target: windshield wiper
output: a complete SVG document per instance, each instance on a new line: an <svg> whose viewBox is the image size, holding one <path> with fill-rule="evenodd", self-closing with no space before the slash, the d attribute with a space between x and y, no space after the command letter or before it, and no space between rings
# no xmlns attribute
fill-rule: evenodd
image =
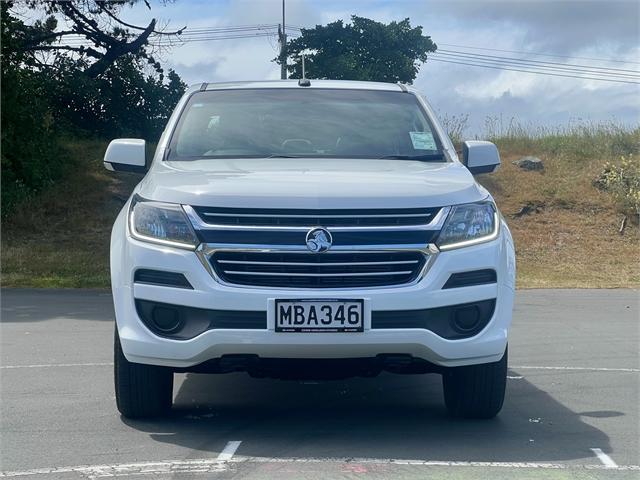
<svg viewBox="0 0 640 480"><path fill-rule="evenodd" d="M433 153L435 154L413 155L385 155L376 159L391 159L404 160L427 161L436 161L445 159L443 153Z"/></svg>

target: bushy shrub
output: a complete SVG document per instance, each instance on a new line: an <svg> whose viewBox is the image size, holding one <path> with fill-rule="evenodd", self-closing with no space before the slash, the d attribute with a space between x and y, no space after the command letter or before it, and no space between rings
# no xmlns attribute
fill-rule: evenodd
<svg viewBox="0 0 640 480"><path fill-rule="evenodd" d="M58 128L50 105L40 91L40 86L37 76L25 70L4 70L2 75L1 114L2 129L1 134L1 166L2 172L1 197L3 217L11 212L16 204L41 189L53 183L63 172L63 163L58 146Z"/></svg>
<svg viewBox="0 0 640 480"><path fill-rule="evenodd" d="M621 212L628 214L632 214L637 221L637 215L640 215L640 161L636 158L628 156L621 158L619 162L607 162L601 174L596 181L596 185L600 188L610 193L613 197Z"/></svg>

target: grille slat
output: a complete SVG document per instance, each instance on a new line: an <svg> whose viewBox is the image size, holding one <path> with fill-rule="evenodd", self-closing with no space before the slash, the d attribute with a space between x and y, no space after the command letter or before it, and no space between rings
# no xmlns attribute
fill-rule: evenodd
<svg viewBox="0 0 640 480"><path fill-rule="evenodd" d="M366 252L348 253L326 253L322 254L304 253L230 251L217 251L211 257L211 263L218 276L227 283L257 286L295 288L332 288L367 287L406 284L417 278L426 262L426 256L418 251Z"/></svg>
<svg viewBox="0 0 640 480"><path fill-rule="evenodd" d="M347 273L343 272L339 273L307 273L281 272L254 272L232 271L224 270L224 273L228 275L254 275L277 276L293 276L316 277L328 277L351 276L365 276L388 275L401 275L412 274L411 270L407 271L387 272L367 272Z"/></svg>
<svg viewBox="0 0 640 480"><path fill-rule="evenodd" d="M324 210L320 213L314 210L266 209L259 210L204 207L194 206L193 209L204 222L211 225L228 226L249 226L264 227L268 226L289 227L311 227L321 225L328 228L333 227L371 227L382 226L386 227L403 226L417 226L429 224L440 209L436 208L363 210Z"/></svg>
<svg viewBox="0 0 640 480"><path fill-rule="evenodd" d="M316 266L320 263L308 262L279 262L257 261L248 261L226 260L218 260L218 263L225 264L235 264L258 265L276 265L299 266ZM327 263L329 262L319 264L325 266L348 266L371 265L386 265L409 264L414 264L419 262L419 260L408 260L410 261L364 262L335 262Z"/></svg>

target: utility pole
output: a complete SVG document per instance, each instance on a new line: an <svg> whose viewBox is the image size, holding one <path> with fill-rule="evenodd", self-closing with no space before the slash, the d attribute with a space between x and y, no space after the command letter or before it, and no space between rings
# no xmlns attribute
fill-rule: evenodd
<svg viewBox="0 0 640 480"><path fill-rule="evenodd" d="M287 54L286 49L287 37L286 33L285 12L285 0L282 0L282 25L281 23L282 31L279 26L280 55L281 67L281 79L287 79Z"/></svg>

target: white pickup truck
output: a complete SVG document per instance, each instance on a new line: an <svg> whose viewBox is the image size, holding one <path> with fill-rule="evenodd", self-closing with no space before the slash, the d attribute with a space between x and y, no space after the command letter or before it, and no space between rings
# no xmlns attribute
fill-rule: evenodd
<svg viewBox="0 0 640 480"><path fill-rule="evenodd" d="M493 172L500 164L497 148L489 142L465 141L461 159L424 97L410 86L384 83L312 80L248 82L196 85L187 91L168 122L150 165L145 164L145 140L119 139L111 142L103 160L107 169L147 172L118 216L111 237L111 277L117 324L115 336L115 385L118 410L127 418L160 415L171 409L173 373L186 371L217 373L243 371L257 377L330 379L389 372L442 374L446 407L455 416L490 419L500 411L504 399L507 368L507 341L514 299L515 257L511 234L488 191L475 181L474 174Z"/></svg>

